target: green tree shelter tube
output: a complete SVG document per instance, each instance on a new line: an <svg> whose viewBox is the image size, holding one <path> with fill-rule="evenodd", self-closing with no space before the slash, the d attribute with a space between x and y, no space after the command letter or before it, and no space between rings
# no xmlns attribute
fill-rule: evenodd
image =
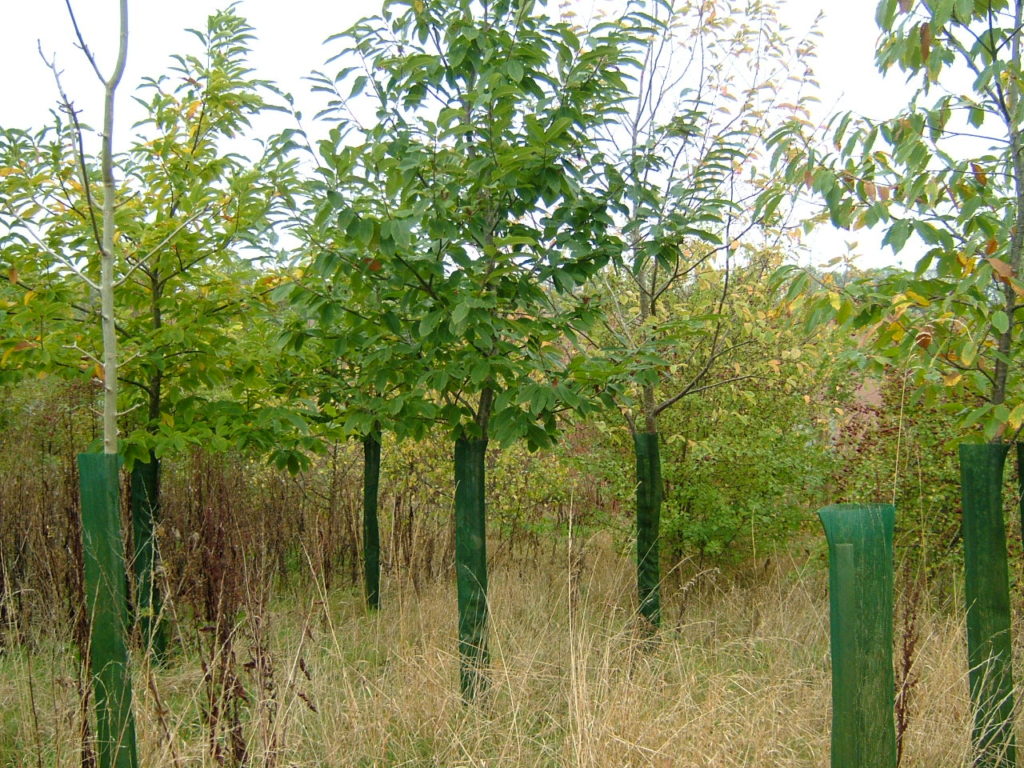
<svg viewBox="0 0 1024 768"><path fill-rule="evenodd" d="M659 441L659 433L639 432L634 434L634 444L636 460L637 552L637 581L640 612L654 627L659 627L661 618L659 543L660 512L662 499L662 486Z"/></svg>
<svg viewBox="0 0 1024 768"><path fill-rule="evenodd" d="M1013 730L1013 687L1009 589L1006 539L1002 505L1002 481L1008 444L963 444L959 450L963 514L962 528L964 547L969 686L974 715L973 741L975 750L975 766L1003 768L1016 765L1016 748Z"/></svg>
<svg viewBox="0 0 1024 768"><path fill-rule="evenodd" d="M487 441L459 438L455 444L455 552L459 621L460 684L463 698L472 700L486 685L483 669L488 661L486 638L487 618L487 572L485 526L485 457Z"/></svg>
<svg viewBox="0 0 1024 768"><path fill-rule="evenodd" d="M162 602L158 584L155 578L159 563L156 535L157 524L160 516L159 504L160 462L151 451L148 462L136 462L133 466L131 476L131 495L130 499L134 547L134 568L136 583L136 619L139 627L143 645L157 662L162 661L166 655L166 631L162 615Z"/></svg>
<svg viewBox="0 0 1024 768"><path fill-rule="evenodd" d="M378 499L381 453L381 442L375 435L368 435L363 439L364 459L363 509L363 548L365 592L368 607L375 610L380 608L380 551L378 509Z"/></svg>
<svg viewBox="0 0 1024 768"><path fill-rule="evenodd" d="M123 542L120 527L118 470L120 465L120 456L105 454L80 454L78 460L80 479L86 608L90 616L91 632L89 655L97 718L97 749L100 768L137 768L138 762L127 647L128 607Z"/></svg>
<svg viewBox="0 0 1024 768"><path fill-rule="evenodd" d="M894 711L895 698L893 664L893 562L894 506L887 504L841 504L824 507L818 513L828 539L830 586L830 618L833 700L831 751L831 768L896 768L897 756Z"/></svg>

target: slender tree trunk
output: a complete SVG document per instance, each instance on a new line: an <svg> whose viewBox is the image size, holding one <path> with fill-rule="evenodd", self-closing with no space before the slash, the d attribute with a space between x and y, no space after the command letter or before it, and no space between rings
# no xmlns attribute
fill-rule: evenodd
<svg viewBox="0 0 1024 768"><path fill-rule="evenodd" d="M104 82L105 90L101 159L103 188L100 280L103 377L103 454L79 456L86 602L91 622L89 657L95 699L99 768L137 768L138 762L127 644L128 605L124 549L119 510L117 403L118 360L114 310L115 268L115 220L116 182L114 176L113 137L115 95L125 68L127 53L127 0L121 0L118 56L112 76Z"/></svg>
<svg viewBox="0 0 1024 768"><path fill-rule="evenodd" d="M118 454L117 409L118 361L114 310L115 224L116 181L114 175L113 136L115 95L125 68L127 53L127 0L120 0L120 28L118 56L113 73L105 85L103 128L101 150L101 161L103 188L101 260L101 318L103 349L104 393L103 422L103 442L104 454Z"/></svg>
<svg viewBox="0 0 1024 768"><path fill-rule="evenodd" d="M363 441L364 457L363 514L363 550L365 591L367 603L370 609L380 609L380 549L378 515L378 495L381 457L381 444L379 438L372 434L366 436Z"/></svg>
<svg viewBox="0 0 1024 768"><path fill-rule="evenodd" d="M131 510L134 545L134 566L136 585L136 617L144 649L158 662L162 662L167 654L166 627L163 619L160 589L156 579L159 563L159 555L156 539L160 514L161 462L151 450L148 462L136 462L131 472Z"/></svg>
<svg viewBox="0 0 1024 768"><path fill-rule="evenodd" d="M1020 129L1018 115L1021 84L1015 76L1011 76L1006 83L1006 100L1003 106L1005 123L1010 150L1010 170L1014 187L1013 225L1010 230L1008 260L1014 277L1020 279L1024 266L1024 138ZM994 364L991 402L997 405L1005 402L1008 376L1013 352L1013 337L1016 323L1017 295L1008 281L1004 281L1003 290L1004 296L1003 309L1009 321L1008 329L997 337L998 354ZM1021 59L1021 27L1024 22L1024 2L1017 0L1015 4L1014 32L1010 40L1011 72L1018 71ZM993 442L1001 441L1004 436L999 432Z"/></svg>
<svg viewBox="0 0 1024 768"><path fill-rule="evenodd" d="M136 616L144 649L159 663L165 659L167 646L166 627L162 612L163 605L159 585L155 577L159 564L159 554L157 544L157 528L160 520L161 506L162 466L154 451L150 451L147 463L136 462L132 470L130 507L133 527L134 549L134 568L136 580ZM150 377L148 387L148 428L151 434L158 432L162 411L162 373L158 368ZM154 270L150 276L151 288L150 320L153 332L158 332L162 327L161 295L162 285L159 270Z"/></svg>
<svg viewBox="0 0 1024 768"><path fill-rule="evenodd" d="M661 617L660 592L660 517L662 497L662 484L655 388L650 385L643 385L641 389L642 426L638 423L633 435L636 471L637 584L640 614L655 628L660 627ZM654 306L648 294L641 290L640 307L643 322L654 313Z"/></svg>

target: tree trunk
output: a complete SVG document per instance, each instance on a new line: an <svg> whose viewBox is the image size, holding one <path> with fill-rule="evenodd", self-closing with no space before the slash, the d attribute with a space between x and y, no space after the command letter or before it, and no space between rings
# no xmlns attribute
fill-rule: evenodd
<svg viewBox="0 0 1024 768"><path fill-rule="evenodd" d="M464 699L471 700L487 686L483 672L488 660L486 637L488 607L487 602L487 571L485 527L485 457L487 440L472 440L460 437L455 444L455 556L459 619L460 686Z"/></svg>
<svg viewBox="0 0 1024 768"><path fill-rule="evenodd" d="M367 435L363 440L364 458L363 514L363 554L365 593L368 607L375 610L380 608L380 550L378 512L378 496L381 454L381 443L375 435Z"/></svg>
<svg viewBox="0 0 1024 768"><path fill-rule="evenodd" d="M160 495L161 463L151 451L148 463L136 462L132 469L131 482L131 510L134 544L134 567L136 582L136 615L143 646L156 662L161 662L165 659L167 645L166 630L162 614L162 602L159 585L155 577L159 566L156 529L160 518Z"/></svg>
<svg viewBox="0 0 1024 768"><path fill-rule="evenodd" d="M137 768L138 762L127 649L128 607L124 545L120 524L118 469L120 465L117 420L118 357L114 310L115 274L115 223L116 181L114 175L113 135L115 95L125 69L128 37L127 0L119 0L120 17L118 54L112 75L104 84L105 95L100 159L103 191L100 254L100 283L103 379L103 454L79 454L86 603L91 625L89 656L95 699L99 768Z"/></svg>

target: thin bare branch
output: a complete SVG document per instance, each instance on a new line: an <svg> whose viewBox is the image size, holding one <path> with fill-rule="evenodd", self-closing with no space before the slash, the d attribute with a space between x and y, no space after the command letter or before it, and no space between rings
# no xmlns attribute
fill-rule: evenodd
<svg viewBox="0 0 1024 768"><path fill-rule="evenodd" d="M66 7L76 35L80 48L86 57L98 79L106 86L106 81L98 66L94 56L85 41L78 24L77 19L72 6L71 0L65 0Z"/></svg>

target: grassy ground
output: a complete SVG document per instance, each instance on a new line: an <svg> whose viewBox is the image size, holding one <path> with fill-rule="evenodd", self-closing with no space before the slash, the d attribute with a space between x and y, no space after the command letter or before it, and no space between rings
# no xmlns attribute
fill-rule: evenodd
<svg viewBox="0 0 1024 768"><path fill-rule="evenodd" d="M231 655L217 657L210 627L179 632L169 664L163 669L137 668L136 702L143 766L215 766L234 752L252 766L590 766L799 767L828 765L830 707L826 575L819 565L800 565L785 556L728 578L711 571L687 579L675 575L666 590L666 628L653 639L646 639L632 618L631 564L598 538L571 557L564 553L526 568L496 568L492 576L491 690L478 705L465 706L457 694L454 587L445 581L421 586L385 581L384 610L369 616L352 590L325 592L308 584L282 589L267 601L255 600L236 623ZM79 766L80 721L74 654L55 635L0 654L0 766ZM961 766L969 764L965 649L961 616L923 607L903 766ZM203 670L229 670L227 685L214 685Z"/></svg>

